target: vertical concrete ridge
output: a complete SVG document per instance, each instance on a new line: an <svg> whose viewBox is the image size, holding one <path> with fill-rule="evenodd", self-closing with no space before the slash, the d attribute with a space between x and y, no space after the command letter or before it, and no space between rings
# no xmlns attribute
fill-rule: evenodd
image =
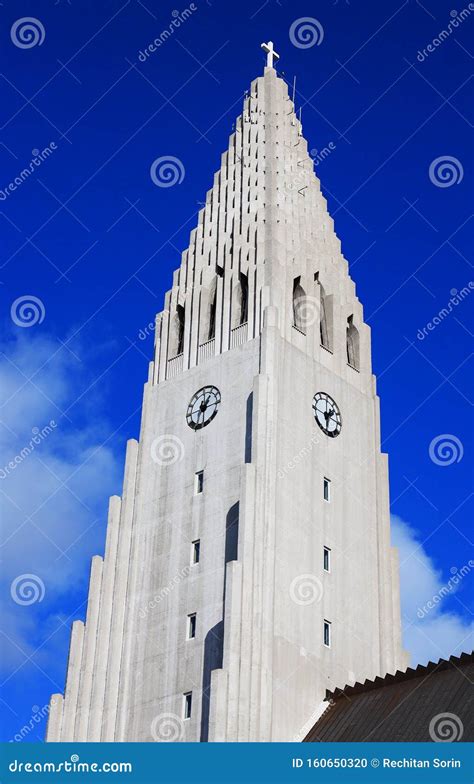
<svg viewBox="0 0 474 784"><path fill-rule="evenodd" d="M46 742L61 742L61 727L62 723L64 699L62 694L58 693L52 695L50 699L47 724L45 736Z"/></svg>
<svg viewBox="0 0 474 784"><path fill-rule="evenodd" d="M115 725L113 730L110 722L108 732L113 733L113 737L116 742L126 741L129 721L129 709L133 677L132 668L132 652L135 638L138 616L137 598L138 586L143 565L140 550L141 542L140 531L135 524L134 515L134 506L129 503L127 507L126 527L122 543L121 582L121 593L124 605L121 629L121 645L118 663L118 689L114 711L114 719ZM140 441L134 441L133 452L133 469L130 473L130 482L134 482L134 501L139 492L140 468L143 457L141 447L147 416L147 403L148 397L146 393L143 400L142 423ZM115 685L117 682L117 672L114 677ZM131 484L127 489L131 492ZM125 586L125 594L122 593Z"/></svg>
<svg viewBox="0 0 474 784"><path fill-rule="evenodd" d="M90 714L90 706L98 630L103 560L101 556L96 555L92 559L90 577L86 620L80 682L74 738L80 741L86 741Z"/></svg>
<svg viewBox="0 0 474 784"><path fill-rule="evenodd" d="M242 594L242 564L237 561L232 561L227 564L226 573L226 589L224 615L224 625L225 633L223 667L229 674L227 700L227 716L226 739L230 741L238 739L238 715L240 684L240 662Z"/></svg>
<svg viewBox="0 0 474 784"><path fill-rule="evenodd" d="M386 672L394 673L398 670L402 671L410 666L410 654L403 648L401 614L400 587L399 575L400 571L399 554L398 548L391 546L390 549L391 584L393 636L392 647L392 656L391 669L386 668Z"/></svg>
<svg viewBox="0 0 474 784"><path fill-rule="evenodd" d="M209 742L227 742L226 725L221 718L227 714L228 682L228 673L223 669L214 669L211 674L211 694L215 696L211 701L209 720Z"/></svg>
<svg viewBox="0 0 474 784"><path fill-rule="evenodd" d="M117 714L120 672L123 652L123 642L127 588L129 579L131 540L134 510L138 453L138 440L132 439L127 442L125 472L120 516L119 535L116 564L114 590L114 610L111 620L111 630L108 663L103 727L101 741L115 741L115 729Z"/></svg>
<svg viewBox="0 0 474 784"><path fill-rule="evenodd" d="M78 697L79 690L84 634L84 623L81 621L74 621L72 627L67 674L67 678L64 701L64 709L61 733L61 742L69 742L75 740L74 731Z"/></svg>
<svg viewBox="0 0 474 784"><path fill-rule="evenodd" d="M256 516L259 526L258 536L261 552L259 565L261 598L259 625L259 644L255 651L255 669L259 668L259 706L260 712L252 736L261 741L272 741L273 681L275 569L276 501L277 454L278 442L279 399L275 387L280 374L280 355L281 341L275 337L279 334L278 328L268 325L262 330L262 376L265 380L255 398L256 404L255 418L257 434L256 461L261 467L261 471L257 501L258 507Z"/></svg>
<svg viewBox="0 0 474 784"><path fill-rule="evenodd" d="M121 499L117 496L111 496L109 503L109 510L107 528L105 555L102 576L100 607L97 642L96 646L91 699L90 716L87 741L100 741L103 715L107 667L110 639L110 633L114 587L117 549L121 504Z"/></svg>
<svg viewBox="0 0 474 784"><path fill-rule="evenodd" d="M241 520L242 524L239 539L239 560L242 564L242 598L240 623L241 627L240 634L241 643L239 669L239 701L237 709L238 721L236 735L232 740L241 740L245 741L250 739L250 706L252 698L251 689L251 672L253 625L253 605L254 601L253 586L253 555L255 536L256 480L256 473L254 464L246 464L242 470ZM255 432L253 429L252 438L252 455L255 448ZM254 396L255 394L257 381L254 381Z"/></svg>

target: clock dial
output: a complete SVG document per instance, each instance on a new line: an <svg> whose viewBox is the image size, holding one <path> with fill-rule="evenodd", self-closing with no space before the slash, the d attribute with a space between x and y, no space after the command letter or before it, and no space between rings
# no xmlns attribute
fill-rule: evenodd
<svg viewBox="0 0 474 784"><path fill-rule="evenodd" d="M319 392L315 394L313 401L313 410L316 421L321 430L328 436L333 438L340 434L342 423L340 411L334 400L326 392Z"/></svg>
<svg viewBox="0 0 474 784"><path fill-rule="evenodd" d="M189 403L186 416L187 422L190 427L195 430L201 429L210 423L216 415L221 401L221 396L219 390L213 386L206 386L196 392Z"/></svg>

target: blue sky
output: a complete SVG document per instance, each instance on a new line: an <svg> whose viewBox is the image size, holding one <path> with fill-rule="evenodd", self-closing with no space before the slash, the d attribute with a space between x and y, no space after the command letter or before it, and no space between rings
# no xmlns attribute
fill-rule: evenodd
<svg viewBox="0 0 474 784"><path fill-rule="evenodd" d="M141 398L154 338L142 334L161 305L240 108L244 91L264 67L260 43L271 38L282 56L278 66L290 82L296 74L297 100L310 150L333 150L316 168L373 335L373 362L381 398L383 450L389 453L394 538L400 547L405 641L415 663L469 649L472 624L471 510L472 420L472 258L472 85L474 10L436 47L431 43L465 7L447 2L324 0L318 4L289 0L230 3L204 0L167 42L142 62L138 56L186 6L152 0L58 0L0 3L0 195L2 310L0 467L6 466L37 435L34 450L0 480L3 513L1 598L3 610L1 674L5 740L31 726L24 741L42 740L48 695L63 688L71 619L83 617L91 555L102 552L108 495L120 492L126 438L138 436ZM160 156L176 156L185 168L182 182L166 189L154 185L149 166ZM306 16L318 19L319 41L303 48L290 41L290 25ZM15 190L7 188L45 147L51 152ZM22 17L38 19L36 45L20 37ZM426 612L422 609L464 567L463 576ZM31 327L23 324L22 297L34 297ZM23 574L34 593L19 594Z"/></svg>

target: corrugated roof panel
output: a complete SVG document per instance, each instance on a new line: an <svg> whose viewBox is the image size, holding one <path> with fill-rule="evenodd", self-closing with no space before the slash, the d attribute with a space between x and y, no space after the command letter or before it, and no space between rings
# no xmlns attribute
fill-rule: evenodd
<svg viewBox="0 0 474 784"><path fill-rule="evenodd" d="M453 657L448 661L443 660L395 674L333 692L328 708L305 738L305 742L416 741L432 741L429 731L430 723L435 716L445 713L454 714L463 726L463 741L474 740L471 717L474 713L474 690L470 687L474 679L474 654L464 654L459 657Z"/></svg>

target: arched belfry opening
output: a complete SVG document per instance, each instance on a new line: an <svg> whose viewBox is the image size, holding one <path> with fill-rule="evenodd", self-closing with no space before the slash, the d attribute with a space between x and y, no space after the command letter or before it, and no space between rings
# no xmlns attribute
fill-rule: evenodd
<svg viewBox="0 0 474 784"><path fill-rule="evenodd" d="M306 309L307 305L306 300L306 293L301 283L300 277L294 278L293 291L293 326L305 335L306 333Z"/></svg>
<svg viewBox="0 0 474 784"><path fill-rule="evenodd" d="M240 273L239 277L234 287L232 295L232 303L231 326L234 329L244 324L248 321L248 280L247 275Z"/></svg>
<svg viewBox="0 0 474 784"><path fill-rule="evenodd" d="M217 289L216 280L214 280L213 289L211 295L209 306L209 320L208 339L210 340L215 338L216 328L216 319L217 297Z"/></svg>
<svg viewBox="0 0 474 784"><path fill-rule="evenodd" d="M331 316L328 298L324 288L319 278L319 273L316 273L315 278L319 286L320 302L320 316L319 321L320 345L329 350L332 350L331 340L332 334Z"/></svg>
<svg viewBox="0 0 474 784"><path fill-rule="evenodd" d="M360 370L360 346L359 333L353 322L353 317L352 315L347 318L346 341L347 361L350 366L357 370Z"/></svg>
<svg viewBox="0 0 474 784"><path fill-rule="evenodd" d="M176 307L176 311L172 319L170 326L169 357L172 358L182 353L184 349L185 310L185 308L178 304Z"/></svg>
<svg viewBox="0 0 474 784"><path fill-rule="evenodd" d="M201 345L206 342L215 338L216 330L217 294L217 277L214 277L209 287L202 287L201 292L200 314L199 325L199 342Z"/></svg>
<svg viewBox="0 0 474 784"><path fill-rule="evenodd" d="M240 324L245 324L248 320L248 276L242 273L240 275L241 296L240 319Z"/></svg>

